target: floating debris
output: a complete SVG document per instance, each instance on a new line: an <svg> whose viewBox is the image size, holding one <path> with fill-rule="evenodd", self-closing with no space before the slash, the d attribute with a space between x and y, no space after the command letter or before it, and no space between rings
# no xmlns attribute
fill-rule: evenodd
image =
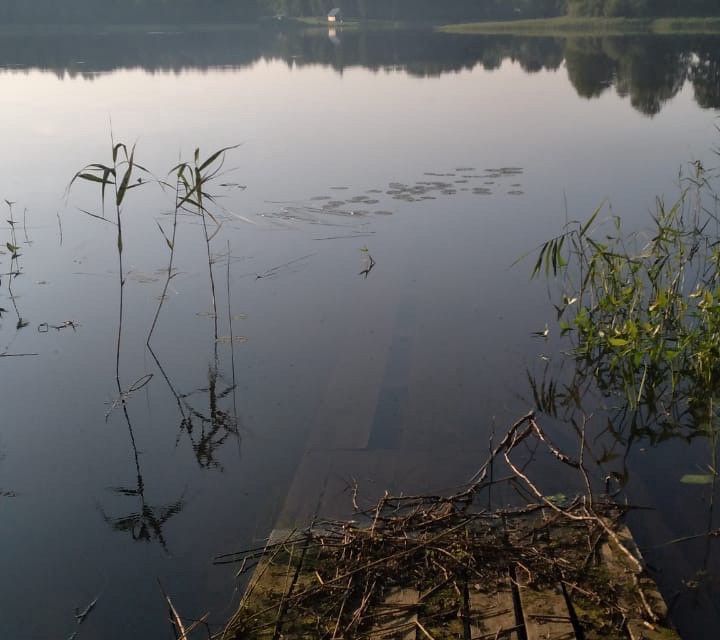
<svg viewBox="0 0 720 640"><path fill-rule="evenodd" d="M126 275L126 279L128 279L140 284L148 284L157 282L161 279L159 277L154 275L146 274L142 272L134 270L130 270Z"/></svg>
<svg viewBox="0 0 720 640"><path fill-rule="evenodd" d="M316 253L312 253L300 257L269 269L263 273L255 274L257 280L275 277L280 273L286 270L294 269L316 255Z"/></svg>
<svg viewBox="0 0 720 640"><path fill-rule="evenodd" d="M220 336L215 340L219 344L239 344L248 342L249 338L244 336Z"/></svg>
<svg viewBox="0 0 720 640"><path fill-rule="evenodd" d="M375 236L375 232L360 232L347 235L341 235L333 236L318 238L314 238L314 240L319 241L331 240L346 239L353 239L371 237Z"/></svg>
<svg viewBox="0 0 720 640"><path fill-rule="evenodd" d="M40 323L37 328L38 333L47 333L50 328L54 329L58 331L69 328L72 328L75 332L81 325L77 321L71 320L67 320L56 325L52 325L46 322Z"/></svg>
<svg viewBox="0 0 720 640"><path fill-rule="evenodd" d="M362 270L357 274L361 276L365 279L367 279L370 273L376 265L376 263L372 256L369 252L369 250L366 246L361 249L361 251L363 254L363 259Z"/></svg>
<svg viewBox="0 0 720 640"><path fill-rule="evenodd" d="M460 167L454 172L424 172L423 175L436 179L419 180L413 183L395 181L389 182L385 190L374 188L366 190L364 194L349 196L345 200L333 199L327 195L314 196L304 203L296 201L275 204L285 204L281 211L258 214L264 218L273 219L288 227L296 223L330 226L340 226L342 222L329 218L358 218L372 213L376 215L392 215L392 211L381 209L374 211L356 209L351 205L380 205L383 199L370 197L366 194L384 195L394 200L411 204L455 195L459 193L471 193L475 195L492 195L490 187L507 177L523 174L525 170L520 167L506 166L486 169L484 174L472 173L478 170L471 167ZM514 196L523 195L520 182L511 184L506 194ZM331 190L344 191L350 188L346 186L332 186ZM354 237L355 233L327 237L338 238ZM311 206L308 202L318 202L318 208ZM356 230L362 234L367 233L366 229ZM450 182L447 178L456 178Z"/></svg>
<svg viewBox="0 0 720 640"><path fill-rule="evenodd" d="M500 176L515 175L519 175L524 173L524 169L520 167L503 167L499 168L495 168L485 169L486 173Z"/></svg>
<svg viewBox="0 0 720 640"><path fill-rule="evenodd" d="M240 564L239 574L255 569L235 614L215 639L306 638L482 638L488 640L503 638L637 638L645 636L678 640L678 636L667 621L667 608L650 577L629 532L620 519L630 509L615 503L608 495L545 496L514 457L530 441L567 469L573 469L587 481L587 468L557 448L530 413L514 424L467 486L451 496L386 494L368 509L358 507L358 486L352 483L353 520L319 520L307 529L273 533L266 546L216 557L215 564ZM503 481L534 500L528 504L492 510L476 504L479 492ZM501 464L510 476L494 475Z"/></svg>

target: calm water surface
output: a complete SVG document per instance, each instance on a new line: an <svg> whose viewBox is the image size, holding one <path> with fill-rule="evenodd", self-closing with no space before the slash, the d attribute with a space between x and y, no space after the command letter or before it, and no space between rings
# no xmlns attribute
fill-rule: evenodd
<svg viewBox="0 0 720 640"><path fill-rule="evenodd" d="M213 555L257 544L276 524L303 458L329 459L351 449L367 456L368 468L346 471L369 486L437 488L466 480L484 458L491 428L501 429L532 406L526 373L546 346L530 335L554 319L543 285L529 280L530 263L512 267L514 260L557 232L567 217L586 217L605 198L632 228L644 225L657 195L674 196L678 170L694 159L711 164L720 100L720 40L709 38L606 38L570 40L458 37L408 32L282 34L239 30L203 33L4 33L0 38L0 195L13 205L22 274L12 281L14 304L7 289L10 255L2 255L0 353L37 355L1 358L0 501L0 636L13 639L66 638L75 630L74 611L101 595L78 637L114 639L171 637L157 583L159 577L182 613L221 623L236 603L234 571L212 565ZM245 188L222 188L223 226L213 242L221 340L215 344L204 245L197 219L182 217L176 248L177 268L153 343L161 369L144 346L162 284L169 251L155 224L169 230L171 197L150 184L129 193L125 211L126 300L121 374L125 387L149 373L154 377L128 399L128 421L118 408L105 417L117 395L114 378L118 293L115 235L111 227L78 211L98 209L98 194L86 186L64 192L73 173L88 162L108 161L111 122L115 138L137 143L138 161L160 175L199 145L204 152L242 142L228 158L229 181ZM708 494L677 482L707 458L707 444L669 443L650 451L640 443L629 453L632 497L657 510L633 523L637 539L648 547L707 527ZM676 602L675 619L687 638L703 638L718 621L718 584L697 571L718 566L712 551L701 544L649 554L668 600L690 579L701 584ZM407 462L389 473L370 471L389 452L400 452ZM317 444L317 423L337 418Z"/></svg>

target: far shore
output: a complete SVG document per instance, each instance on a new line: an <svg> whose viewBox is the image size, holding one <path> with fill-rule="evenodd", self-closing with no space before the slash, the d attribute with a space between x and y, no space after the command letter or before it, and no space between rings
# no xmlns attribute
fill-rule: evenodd
<svg viewBox="0 0 720 640"><path fill-rule="evenodd" d="M489 22L460 23L440 26L437 30L445 33L466 34L512 34L534 36L562 35L593 35L664 34L720 34L720 17L704 18L657 18L641 19L619 18L584 18L560 17L558 18Z"/></svg>
<svg viewBox="0 0 720 640"><path fill-rule="evenodd" d="M651 19L607 18L574 18L565 16L557 18L502 21L474 22L441 25L436 23L372 20L350 18L338 23L329 23L325 16L297 18L265 18L256 22L243 23L171 24L69 24L0 24L0 36L13 35L65 34L69 35L131 33L166 33L243 31L297 29L312 31L325 31L332 29L339 31L408 30L422 29L451 34L491 34L534 36L597 36L648 34L664 35L677 34L720 34L720 17L698 18L661 18Z"/></svg>

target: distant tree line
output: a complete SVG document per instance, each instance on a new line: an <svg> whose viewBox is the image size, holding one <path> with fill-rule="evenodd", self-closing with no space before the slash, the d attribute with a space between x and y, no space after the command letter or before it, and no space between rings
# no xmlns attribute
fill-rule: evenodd
<svg viewBox="0 0 720 640"><path fill-rule="evenodd" d="M347 17L385 20L422 21L504 20L553 17L566 14L581 16L627 17L693 15L720 15L720 0L31 0L0 0L0 24L33 23L37 24L116 23L252 22L262 17L283 15L291 17L322 16L335 6L341 8Z"/></svg>
<svg viewBox="0 0 720 640"><path fill-rule="evenodd" d="M566 38L522 38L510 36L467 37L429 32L421 35L411 30L348 30L341 34L342 46L321 32L296 29L273 33L251 29L239 36L234 30L172 32L159 36L136 30L89 34L79 37L73 33L9 33L0 38L0 67L45 69L59 75L83 75L91 81L100 72L139 67L151 73L222 67L240 68L254 64L259 60L280 60L293 67L324 65L343 73L345 69L358 66L374 71L392 68L420 78L471 69L479 65L488 70L498 69L505 60L512 60L528 73L565 67L570 81L580 96L592 99L614 88L617 93L628 98L634 108L649 116L656 114L689 83L693 89L697 103L703 108L720 109L720 42L713 36Z"/></svg>
<svg viewBox="0 0 720 640"><path fill-rule="evenodd" d="M504 20L522 17L526 18L549 17L561 15L565 12L568 0L265 0L265 5L275 14L282 14L290 16L314 16L323 15L335 7L342 9L346 16L371 19L394 20Z"/></svg>
<svg viewBox="0 0 720 640"><path fill-rule="evenodd" d="M30 23L55 24L85 23L186 22L250 22L262 17L284 15L290 17L322 16L335 7L341 8L346 16L369 19L413 21L448 20L504 20L516 18L549 17L560 15L566 10L567 0L31 0L0 0L0 21L5 24Z"/></svg>
<svg viewBox="0 0 720 640"><path fill-rule="evenodd" d="M267 0L0 0L0 24L91 24L166 23L203 22L207 23L228 21L241 22L252 22L267 12Z"/></svg>
<svg viewBox="0 0 720 640"><path fill-rule="evenodd" d="M568 0L567 10L570 15L577 16L604 17L661 17L684 16L707 16L720 15L720 0Z"/></svg>

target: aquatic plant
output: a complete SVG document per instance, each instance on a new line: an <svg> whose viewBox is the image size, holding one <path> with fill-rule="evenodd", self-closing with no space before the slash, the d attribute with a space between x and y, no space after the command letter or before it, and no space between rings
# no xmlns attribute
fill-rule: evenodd
<svg viewBox="0 0 720 640"><path fill-rule="evenodd" d="M183 161L174 166L169 173L175 178L174 184L162 183L173 190L175 200L172 219L172 229L168 235L158 223L159 229L170 251L165 282L146 342L149 351L174 398L181 416L180 431L188 434L199 465L204 468L223 468L215 458L215 450L222 446L230 435L238 438L236 405L232 414L218 408L218 399L235 390L234 336L232 324L230 280L230 246L228 241L227 270L227 312L230 334L233 382L230 387L218 394L217 381L222 377L219 371L218 345L225 340L219 334L215 276L213 267L216 259L212 252L211 243L220 231L222 224L220 218L210 209L210 205L217 205L217 195L208 191L210 185L222 174L227 152L238 145L223 148L210 154L206 159L201 159L200 150L196 148L192 161ZM209 366L207 387L200 390L208 393L209 413L205 413L192 405L188 399L195 393L179 394L150 343L157 325L171 279L175 276L174 267L178 217L181 212L200 217L206 251L211 298L211 315L214 324L213 343L213 363ZM195 433L195 420L200 422L200 433ZM237 186L231 183L222 183L221 188Z"/></svg>
<svg viewBox="0 0 720 640"><path fill-rule="evenodd" d="M144 184L143 176L136 177L138 173L149 175L149 171L135 162L135 146L129 147L122 142L116 143L111 133L111 160L108 164L94 163L87 165L73 176L67 188L68 193L77 181L84 181L100 185L102 213L98 214L83 210L85 214L116 226L119 286L119 317L116 342L116 378L119 395L123 395L120 379L120 361L124 308L124 289L126 281L124 272L123 207L126 195L131 190ZM114 221L105 217L105 203L106 191L110 186L113 196Z"/></svg>
<svg viewBox="0 0 720 640"><path fill-rule="evenodd" d="M620 216L601 217L604 207L597 209L586 222L570 221L559 235L540 245L532 273L534 278L543 273L558 286L553 293L558 333L567 347L574 369L572 382L561 387L567 403L581 404L582 389L599 391L623 418L621 422L630 428L630 438L646 437L653 441L679 436L687 438L705 436L711 439L713 455L705 477L709 483L717 472L716 443L720 420L720 209L714 184L717 174L695 161L689 175L681 175L679 198L669 207L659 198L649 231L626 232ZM552 407L558 393L558 385L532 386L536 399Z"/></svg>

